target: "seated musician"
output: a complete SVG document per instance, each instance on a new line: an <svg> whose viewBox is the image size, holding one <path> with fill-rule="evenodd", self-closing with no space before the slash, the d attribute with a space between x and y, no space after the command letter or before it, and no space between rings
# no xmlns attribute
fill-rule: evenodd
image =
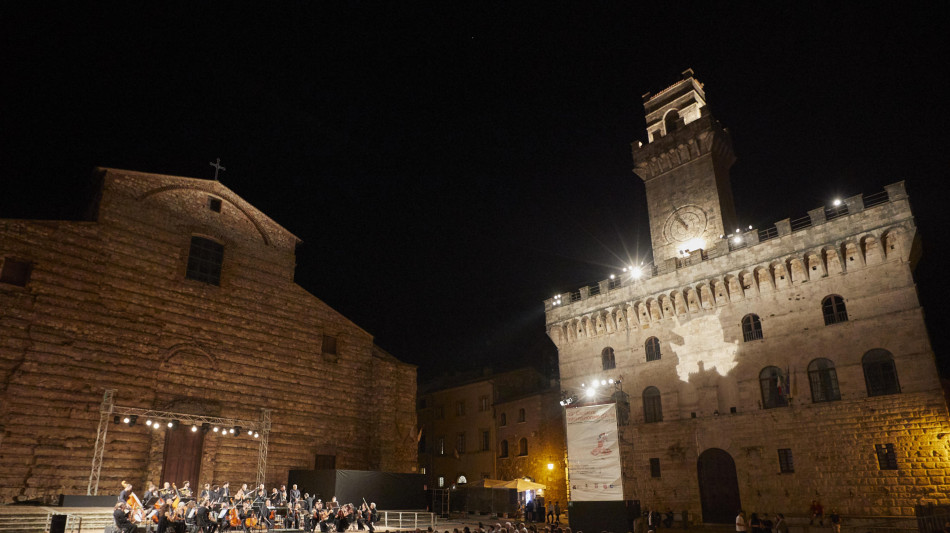
<svg viewBox="0 0 950 533"><path fill-rule="evenodd" d="M158 490L155 484L149 481L148 485L148 489L143 495L142 504L148 506L154 502L151 500L157 500L159 497Z"/></svg>
<svg viewBox="0 0 950 533"><path fill-rule="evenodd" d="M174 493L171 486L170 482L166 481L163 485L162 489L159 490L159 494L161 498L168 500Z"/></svg>
<svg viewBox="0 0 950 533"><path fill-rule="evenodd" d="M118 502L126 502L132 492L132 488L133 488L132 484L127 482L123 480L121 483L122 487L123 487L118 496Z"/></svg>
<svg viewBox="0 0 950 533"><path fill-rule="evenodd" d="M199 494L198 498L199 502L207 499L210 500L212 496L212 491L210 482L205 484Z"/></svg>
<svg viewBox="0 0 950 533"><path fill-rule="evenodd" d="M128 504L123 501L119 501L114 508L113 516L116 528L122 533L131 533L135 531L136 527L129 519L128 514L130 510Z"/></svg>
<svg viewBox="0 0 950 533"><path fill-rule="evenodd" d="M211 505L210 500L206 498L198 505L196 513L196 525L205 533L214 533L218 526L216 519L212 516L213 512Z"/></svg>
<svg viewBox="0 0 950 533"><path fill-rule="evenodd" d="M275 523L276 513L276 508L272 505L272 501L269 499L265 499L264 505L261 512L260 518L260 522L269 530L273 529Z"/></svg>
<svg viewBox="0 0 950 533"><path fill-rule="evenodd" d="M183 499L187 499L193 496L189 481L185 481L182 488L179 489L179 496Z"/></svg>
<svg viewBox="0 0 950 533"><path fill-rule="evenodd" d="M173 511L171 508L170 504L166 503L160 507L158 514L158 523L157 532L165 533L168 527L171 527L171 519L173 515Z"/></svg>
<svg viewBox="0 0 950 533"><path fill-rule="evenodd" d="M245 533L249 533L250 529L257 523L258 513L253 507L249 501L244 501L240 514L241 523ZM252 519L254 523L251 523Z"/></svg>
<svg viewBox="0 0 950 533"><path fill-rule="evenodd" d="M168 524L171 527L178 533L184 533L187 531L186 520L185 522L187 506L183 504L180 504L169 512Z"/></svg>

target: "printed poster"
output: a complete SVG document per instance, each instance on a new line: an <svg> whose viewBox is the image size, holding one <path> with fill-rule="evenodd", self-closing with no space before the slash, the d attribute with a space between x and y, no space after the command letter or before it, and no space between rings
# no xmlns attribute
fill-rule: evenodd
<svg viewBox="0 0 950 533"><path fill-rule="evenodd" d="M623 500L621 461L617 429L616 405L611 403L588 406L570 407L566 409L568 454L568 472L572 501L612 501Z"/></svg>

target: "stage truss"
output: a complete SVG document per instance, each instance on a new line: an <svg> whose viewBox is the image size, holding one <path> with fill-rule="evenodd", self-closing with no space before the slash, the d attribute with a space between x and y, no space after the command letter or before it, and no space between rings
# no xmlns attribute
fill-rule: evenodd
<svg viewBox="0 0 950 533"><path fill-rule="evenodd" d="M100 408L100 417L96 441L87 491L87 495L97 495L109 424L115 416L136 416L141 420L147 419L164 422L176 421L183 426L194 425L200 428L205 424L227 428L239 427L259 433L258 462L256 485L263 484L266 470L267 449L271 424L271 409L262 409L260 420L250 420L207 416L127 407L115 405L115 389L106 389Z"/></svg>

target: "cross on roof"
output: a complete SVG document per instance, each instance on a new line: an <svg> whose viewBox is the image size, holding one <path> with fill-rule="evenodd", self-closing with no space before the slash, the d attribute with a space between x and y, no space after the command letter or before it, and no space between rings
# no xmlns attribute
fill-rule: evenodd
<svg viewBox="0 0 950 533"><path fill-rule="evenodd" d="M214 180L218 181L218 175L219 171L226 171L226 168L220 164L220 158L216 158L216 162L209 162L209 165L215 168L214 179Z"/></svg>

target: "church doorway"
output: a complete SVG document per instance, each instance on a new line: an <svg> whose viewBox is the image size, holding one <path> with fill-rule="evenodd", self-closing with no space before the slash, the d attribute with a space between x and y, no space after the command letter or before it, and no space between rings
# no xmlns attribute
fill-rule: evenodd
<svg viewBox="0 0 950 533"><path fill-rule="evenodd" d="M198 477L200 468L203 445L203 431L194 432L189 429L179 428L166 430L166 435L164 451L164 459L161 480L176 484L180 488L184 481L190 481L193 488L197 487L199 482Z"/></svg>
<svg viewBox="0 0 950 533"><path fill-rule="evenodd" d="M741 507L736 469L734 461L728 452L717 448L710 448L703 452L698 458L698 476L703 518L703 523L717 523L732 524L738 512Z"/></svg>

